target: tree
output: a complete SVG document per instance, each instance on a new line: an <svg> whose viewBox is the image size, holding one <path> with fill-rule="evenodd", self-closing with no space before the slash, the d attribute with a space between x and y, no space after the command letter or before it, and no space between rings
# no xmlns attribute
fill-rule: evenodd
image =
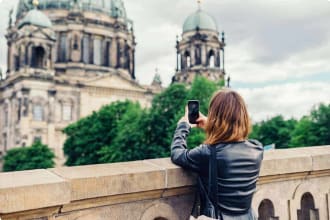
<svg viewBox="0 0 330 220"><path fill-rule="evenodd" d="M166 90L159 94L154 97L151 108L149 109L149 113L144 119L141 123L145 129L144 131L146 136L145 145L149 145L153 152L149 152L154 156L158 155L160 157L170 156L169 147L170 146L175 128L178 121L178 112L183 111L186 104L187 97L188 91L184 84L173 84L166 89ZM153 154L157 152L157 155Z"/></svg>
<svg viewBox="0 0 330 220"><path fill-rule="evenodd" d="M330 144L330 105L321 104L316 108L314 108L311 112L309 116L305 116L298 122L293 131L291 139L289 145L291 147L314 146L319 145L326 145Z"/></svg>
<svg viewBox="0 0 330 220"><path fill-rule="evenodd" d="M186 89L186 85L177 83L171 85L161 93L155 96L150 109L143 109L137 104L129 101L123 102L116 102L103 107L100 111L96 112L89 116L80 120L64 129L67 139L64 145L64 151L67 156L67 165L76 165L126 161L165 157L170 155L170 146L172 139L178 120L183 116L185 107L188 99L199 99L201 104L200 110L206 115L211 95L219 88L218 84L211 82L204 78L200 77L196 77L190 89ZM200 144L205 139L205 135L203 131L193 129L188 141L190 146L194 147Z"/></svg>
<svg viewBox="0 0 330 220"><path fill-rule="evenodd" d="M312 122L309 116L303 116L296 125L294 129L291 134L291 139L289 143L289 147L301 147L310 145L311 144L308 144L312 142L311 140L318 138L311 133L310 134L312 123Z"/></svg>
<svg viewBox="0 0 330 220"><path fill-rule="evenodd" d="M315 137L310 139L310 146L317 145L326 145L330 144L330 104L326 105L324 104L320 104L317 108L313 109L311 113L311 117L312 123L310 131L312 135L311 137Z"/></svg>
<svg viewBox="0 0 330 220"><path fill-rule="evenodd" d="M252 133L250 134L250 138L256 139L258 140L265 145L274 144L275 144L276 148L286 148L289 146L289 142L291 138L291 133L295 126L297 122L293 119L288 120L284 120L283 116L279 115L268 120L255 124L253 127Z"/></svg>
<svg viewBox="0 0 330 220"><path fill-rule="evenodd" d="M141 109L140 104L133 104L122 116L122 118L118 120L117 125L117 132L114 136L113 141L109 144L101 148L101 149L98 153L100 157L98 162L104 163L113 162L128 161L145 159L149 156L146 154L148 146L144 144L146 137L143 132L144 128L143 128L141 123L146 115L146 111Z"/></svg>
<svg viewBox="0 0 330 220"><path fill-rule="evenodd" d="M42 169L51 168L55 165L54 161L55 156L53 152L49 149L47 145L43 145L39 140L29 147L15 148L7 151L7 153L4 157L4 164L3 169L5 172L10 171L16 171L36 169Z"/></svg>
<svg viewBox="0 0 330 220"><path fill-rule="evenodd" d="M131 109L135 104L129 101L121 102L118 101L103 107L97 112L93 112L91 115L81 119L65 128L64 133L68 136L64 144L64 152L67 157L66 165L72 166L73 165L95 164L100 163L99 156L100 158L99 151L105 146L110 146L115 138L118 131L118 123L128 109Z"/></svg>

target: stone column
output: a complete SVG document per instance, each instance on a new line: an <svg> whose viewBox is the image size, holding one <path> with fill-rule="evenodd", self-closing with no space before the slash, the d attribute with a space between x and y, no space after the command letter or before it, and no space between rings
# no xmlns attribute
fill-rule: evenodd
<svg viewBox="0 0 330 220"><path fill-rule="evenodd" d="M13 104L11 99L6 99L8 100L7 104L8 102L8 119L7 130L6 128L7 132L7 148L8 150L12 148L13 146L13 137L12 133L13 129L12 126L13 128Z"/></svg>
<svg viewBox="0 0 330 220"><path fill-rule="evenodd" d="M110 66L115 68L117 65L117 40L118 40L117 38L113 38L111 41L110 54Z"/></svg>
<svg viewBox="0 0 330 220"><path fill-rule="evenodd" d="M32 65L32 50L34 46L33 44L30 44L28 50L28 56L27 54L28 60L28 66L31 67Z"/></svg>
<svg viewBox="0 0 330 220"><path fill-rule="evenodd" d="M207 49L205 44L202 44L201 49L201 62L202 66L207 66Z"/></svg>
<svg viewBox="0 0 330 220"><path fill-rule="evenodd" d="M56 90L49 90L48 93L49 106L48 113L48 122L50 123L54 123L55 119L55 102Z"/></svg>
<svg viewBox="0 0 330 220"><path fill-rule="evenodd" d="M48 118L47 129L48 127L47 133L48 137L47 138L48 146L56 152L55 127L55 102L56 90L49 90L48 93ZM57 155L55 156L60 156L58 155Z"/></svg>

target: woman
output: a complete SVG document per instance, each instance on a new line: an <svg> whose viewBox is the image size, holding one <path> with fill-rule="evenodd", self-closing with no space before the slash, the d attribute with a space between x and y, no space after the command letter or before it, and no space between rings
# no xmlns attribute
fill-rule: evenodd
<svg viewBox="0 0 330 220"><path fill-rule="evenodd" d="M206 140L203 144L191 150L186 149L186 139L191 129L194 125L189 124L187 109L184 117L178 123L171 146L171 158L173 163L196 172L199 174L199 175L206 190L209 182L209 161L211 148L216 148L217 185L217 198L218 202L216 206L221 213L223 220L249 220L255 219L251 206L252 197L255 191L261 163L263 156L263 147L258 141L252 140L246 140L250 131L250 122L245 103L240 95L234 91L226 89L218 92L214 95L210 103L207 117L201 114L197 120L197 126L205 130L206 134Z"/></svg>

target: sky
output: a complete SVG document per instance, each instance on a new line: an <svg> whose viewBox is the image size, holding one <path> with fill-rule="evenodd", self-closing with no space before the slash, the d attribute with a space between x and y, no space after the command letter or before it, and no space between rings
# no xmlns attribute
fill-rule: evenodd
<svg viewBox="0 0 330 220"><path fill-rule="evenodd" d="M231 78L231 87L242 95L246 102L251 116L254 122L268 119L281 113L287 119L293 117L297 119L308 113L321 103L330 104L330 0L207 0L203 0L201 7L216 20L219 30L225 32L226 37L225 60L226 72ZM157 69L162 79L164 86L168 86L175 71L176 59L175 43L177 35L182 35L182 26L185 20L189 15L197 10L197 0L123 0L125 5L128 17L134 21L134 27L137 44L136 49L136 75L139 82L143 84L150 84ZM0 13L3 17L0 21L0 65L4 71L6 67L6 44L5 35L8 22L7 15L11 7L17 6L17 0L0 0Z"/></svg>

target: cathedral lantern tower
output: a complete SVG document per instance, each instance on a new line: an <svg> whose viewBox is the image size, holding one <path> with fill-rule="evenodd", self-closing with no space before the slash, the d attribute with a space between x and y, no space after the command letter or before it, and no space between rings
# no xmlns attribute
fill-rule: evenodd
<svg viewBox="0 0 330 220"><path fill-rule="evenodd" d="M216 21L208 14L202 10L199 3L198 10L187 17L184 23L183 28L182 38L177 37L176 47L177 51L177 61L176 72L171 82L176 82L191 83L196 75L203 76L211 80L223 80L225 75L224 66L224 49L225 45L224 32L222 32L222 36L219 40L219 33Z"/></svg>
<svg viewBox="0 0 330 220"><path fill-rule="evenodd" d="M34 8L28 11L22 19L14 26L10 26L8 30L8 34L6 35L8 43L8 76L14 76L20 74L32 74L53 75L55 74L53 61L55 50L55 42L56 40L55 33L52 27L52 23L48 17L42 12L37 9L38 1L34 0Z"/></svg>

